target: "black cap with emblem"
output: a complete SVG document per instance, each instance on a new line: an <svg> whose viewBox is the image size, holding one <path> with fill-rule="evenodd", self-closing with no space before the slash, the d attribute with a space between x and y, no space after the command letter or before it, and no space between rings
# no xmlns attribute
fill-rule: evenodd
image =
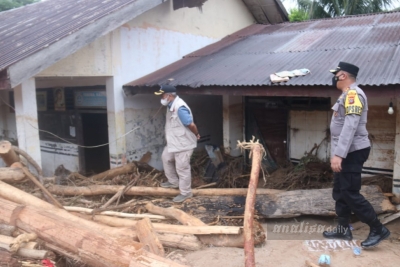
<svg viewBox="0 0 400 267"><path fill-rule="evenodd" d="M337 66L335 70L330 70L331 73L335 74L341 70L347 72L351 74L355 77L357 77L359 69L360 68L352 64L345 62L339 62L338 68Z"/></svg>
<svg viewBox="0 0 400 267"><path fill-rule="evenodd" d="M159 95L161 95L165 93L176 93L176 88L174 86L170 85L161 85L160 89L158 90L160 91L154 92L154 94Z"/></svg>

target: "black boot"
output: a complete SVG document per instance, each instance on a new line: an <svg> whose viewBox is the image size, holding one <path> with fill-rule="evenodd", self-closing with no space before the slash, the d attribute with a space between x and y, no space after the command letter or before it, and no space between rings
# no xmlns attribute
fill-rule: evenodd
<svg viewBox="0 0 400 267"><path fill-rule="evenodd" d="M341 239L350 241L353 238L352 235L349 224L349 218L339 217L338 220L338 225L331 231L325 231L324 230L323 235L325 238L334 239Z"/></svg>
<svg viewBox="0 0 400 267"><path fill-rule="evenodd" d="M366 240L362 242L361 243L361 247L365 249L371 248L376 246L382 241L390 236L390 231L384 226L380 223L379 219L376 218L374 221L369 224L370 228L370 232Z"/></svg>

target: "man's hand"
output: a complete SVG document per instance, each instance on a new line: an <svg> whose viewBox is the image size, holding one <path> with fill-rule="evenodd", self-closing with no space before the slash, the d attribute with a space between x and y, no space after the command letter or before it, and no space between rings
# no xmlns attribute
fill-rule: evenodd
<svg viewBox="0 0 400 267"><path fill-rule="evenodd" d="M340 172L342 169L341 165L342 161L342 158L338 156L335 155L335 156L331 158L331 167L334 173L335 172Z"/></svg>

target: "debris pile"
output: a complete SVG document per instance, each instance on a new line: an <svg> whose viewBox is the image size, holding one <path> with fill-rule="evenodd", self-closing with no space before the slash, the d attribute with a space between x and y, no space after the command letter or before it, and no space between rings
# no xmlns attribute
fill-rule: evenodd
<svg viewBox="0 0 400 267"><path fill-rule="evenodd" d="M185 262L177 263L166 257L169 251L177 249L198 250L205 246L244 247L245 238L243 233L247 188L241 188L249 184L250 173L243 157L233 158L214 148L212 152L218 154L218 159L213 161L205 151L193 154L192 161L193 191L194 197L178 204L171 201L178 194L178 190L162 188L158 185L166 179L163 173L146 164L150 157L88 177L68 170L61 166L57 168L55 177L44 177L39 166L22 151L5 141L0 141L0 156L8 167L0 168L0 224L0 234L6 236L0 242L5 250L0 248L0 262L6 262L7 266L148 266L184 266ZM334 215L334 204L330 196L330 189L315 189L304 195L303 189L290 191L258 188L255 193L254 222L252 226L252 235L255 245L263 244L266 239L264 230L257 220L261 218L280 218L295 217L302 214L315 215ZM367 186L362 188L362 192L374 207L377 213L394 212L395 208L376 186ZM212 177L217 180L207 183L203 178L210 163L215 167ZM19 255L28 248L41 256L27 256ZM31 171L20 159L26 157L35 172ZM298 188L289 183L289 177L281 188L286 186L292 189ZM305 169L309 171L314 162L308 162ZM2 227L13 229L7 232L1 231ZM318 207L304 203L321 203ZM271 177L267 177L267 185L270 186ZM296 175L303 171L297 166ZM293 168L292 179L296 176ZM211 185L216 188L205 188Z"/></svg>

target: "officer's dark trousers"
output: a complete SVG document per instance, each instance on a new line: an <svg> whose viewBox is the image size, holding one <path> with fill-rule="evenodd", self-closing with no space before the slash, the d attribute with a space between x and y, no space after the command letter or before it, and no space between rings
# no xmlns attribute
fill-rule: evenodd
<svg viewBox="0 0 400 267"><path fill-rule="evenodd" d="M371 204L360 194L361 184L361 172L363 164L368 158L370 151L370 147L365 149L359 150L349 153L346 158L342 160L342 171L339 173L334 173L333 199L336 201L335 209L338 216L348 218L351 214L351 210L363 222L369 224L376 218L376 214Z"/></svg>

